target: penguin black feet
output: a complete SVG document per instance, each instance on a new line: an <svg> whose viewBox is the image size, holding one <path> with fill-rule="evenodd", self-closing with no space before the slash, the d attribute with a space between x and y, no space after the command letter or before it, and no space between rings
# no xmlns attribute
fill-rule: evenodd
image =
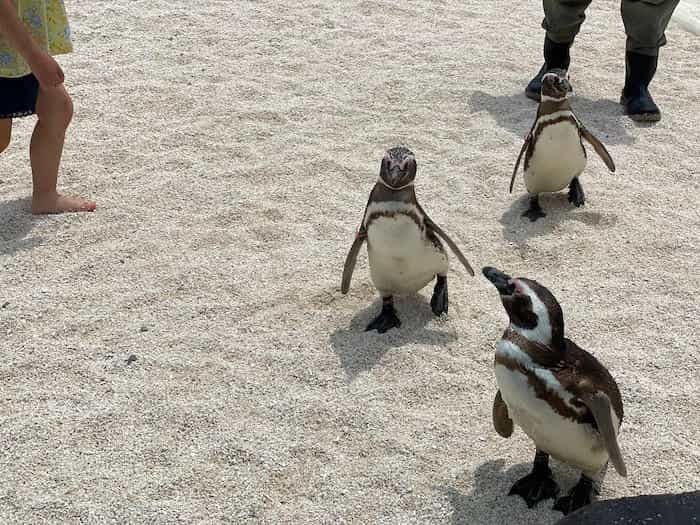
<svg viewBox="0 0 700 525"><path fill-rule="evenodd" d="M443 276L437 275L436 281L431 302L431 306L433 313L437 316L448 312L448 294L447 277Z"/></svg>
<svg viewBox="0 0 700 525"><path fill-rule="evenodd" d="M384 333L390 329L401 326L401 322L396 313L393 303L393 296L383 298L382 312L366 327L365 331L377 330L380 333Z"/></svg>
<svg viewBox="0 0 700 525"><path fill-rule="evenodd" d="M546 216L539 203L539 199L537 195L530 197L530 205L528 209L521 215L524 217L528 217L532 223L537 220Z"/></svg>
<svg viewBox="0 0 700 525"><path fill-rule="evenodd" d="M557 499L553 507L553 510L559 510L565 515L566 515L574 511L591 503L592 499L592 495L594 488L592 479L582 474L579 481L571 490L568 495L562 497Z"/></svg>
<svg viewBox="0 0 700 525"><path fill-rule="evenodd" d="M553 478L551 470L548 465L549 455L543 452L537 451L535 458L532 472L515 483L510 490L508 495L520 495L524 500L530 509L540 501L556 497L559 491L559 487Z"/></svg>
<svg viewBox="0 0 700 525"><path fill-rule="evenodd" d="M524 499L528 507L531 508L541 501L546 499L555 498L559 490L558 486L552 476L551 470L547 468L547 474L536 474L534 471L516 482L510 490L508 495L519 495Z"/></svg>
<svg viewBox="0 0 700 525"><path fill-rule="evenodd" d="M580 182L576 176L570 183L569 188L568 200L577 207L584 205L585 201L585 195L582 187Z"/></svg>

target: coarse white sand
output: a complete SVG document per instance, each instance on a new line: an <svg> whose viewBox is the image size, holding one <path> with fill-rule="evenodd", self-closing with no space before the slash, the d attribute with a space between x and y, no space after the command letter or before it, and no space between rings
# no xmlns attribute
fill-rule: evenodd
<svg viewBox="0 0 700 525"><path fill-rule="evenodd" d="M624 76L624 32L617 1L594 1L572 53L573 105L583 122L607 145L619 168L613 176L593 152L582 182L588 199L584 209L571 209L564 193L542 199L549 217L533 225L519 217L526 205L521 178L513 195L507 193L510 171L537 108L521 92L541 63L540 2L296 0L222 1L68 0L77 51L60 59L77 109L62 164L61 188L98 200L97 213L34 218L28 213L31 177L26 153L33 120L17 120L12 147L0 156L0 523L78 522L385 523L542 524L561 518L548 501L529 511L519 498L505 496L512 483L529 470L535 449L520 430L506 441L492 430L493 348L507 321L496 292L481 275L470 279L452 256L449 317L435 320L428 305L431 289L396 302L403 326L384 335L362 331L379 307L363 249L349 295L339 294L341 268L386 148L402 142L414 149L419 163L417 190L421 205L455 238L476 268L489 265L542 281L562 302L569 336L607 365L619 383L626 409L620 442L630 474L625 480L609 469L600 498L697 489L700 484L700 434L698 361L700 100L700 39L672 21L652 91L664 114L659 125L636 125L621 114L618 99ZM565 492L576 481L576 472L554 462L555 474Z"/></svg>
<svg viewBox="0 0 700 525"><path fill-rule="evenodd" d="M700 0L681 0L674 11L672 19L677 22L680 27L696 35L700 35Z"/></svg>

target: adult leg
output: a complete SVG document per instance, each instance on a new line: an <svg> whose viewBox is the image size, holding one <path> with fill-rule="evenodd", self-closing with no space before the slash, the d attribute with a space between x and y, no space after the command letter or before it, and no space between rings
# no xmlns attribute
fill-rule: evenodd
<svg viewBox="0 0 700 525"><path fill-rule="evenodd" d="M530 82L525 91L527 97L538 101L540 100L541 80L544 74L549 70L556 68L568 70L570 62L570 55L569 50L585 18L585 11L592 0L543 0L543 5L545 16L541 26L546 30L543 52L545 61L540 70Z"/></svg>
<svg viewBox="0 0 700 525"><path fill-rule="evenodd" d="M648 90L649 85L655 74L657 68L659 48L666 44L665 30L679 0L622 0L621 11L627 37L626 50L626 71L625 84L620 101L625 111L634 121L658 121L661 117L661 113Z"/></svg>
<svg viewBox="0 0 700 525"><path fill-rule="evenodd" d="M32 212L36 214L58 213L73 211L93 211L96 207L95 203L81 198L61 196L57 191L57 177L64 144L65 134L73 115L73 107L71 99L63 85L51 88L40 88L37 99L36 110L38 120L31 138L30 153L33 181Z"/></svg>

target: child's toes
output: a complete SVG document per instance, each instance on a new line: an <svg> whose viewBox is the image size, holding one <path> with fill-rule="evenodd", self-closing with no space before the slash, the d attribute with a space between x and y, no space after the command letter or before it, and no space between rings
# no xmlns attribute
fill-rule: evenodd
<svg viewBox="0 0 700 525"><path fill-rule="evenodd" d="M52 195L34 196L32 202L32 214L51 214L69 212L81 212L94 211L96 208L96 202L77 197L70 197L57 194Z"/></svg>

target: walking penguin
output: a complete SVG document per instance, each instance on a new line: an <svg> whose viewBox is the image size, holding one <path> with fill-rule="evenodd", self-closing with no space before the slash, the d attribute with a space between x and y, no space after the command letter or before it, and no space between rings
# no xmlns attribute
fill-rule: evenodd
<svg viewBox="0 0 700 525"><path fill-rule="evenodd" d="M556 500L553 508L567 514L591 502L594 479L604 468L609 460L620 475L626 476L627 472L617 440L619 428L623 418L623 406L618 386L609 372L597 359L564 336L564 320L561 307L550 291L535 281L524 278L513 278L492 267L485 267L482 273L498 290L502 304L509 318L509 325L496 347L494 368L498 387L493 406L493 424L498 434L507 438L512 434L515 422L534 442L536 451L532 472L514 484L508 495L520 495L530 508L541 500L557 497L559 490L548 465L549 455L582 471L579 481L568 494Z"/></svg>
<svg viewBox="0 0 700 525"><path fill-rule="evenodd" d="M524 153L524 182L530 197L530 207L523 215L534 221L547 215L542 211L539 202L539 193L556 192L569 187L568 200L577 207L582 206L586 200L579 178L587 164L587 157L582 138L590 143L612 173L615 169L614 162L605 147L591 132L587 130L571 109L568 96L572 89L564 70L554 69L545 74L542 79L541 96L536 118L526 138L516 161L509 188L511 194L521 160Z"/></svg>
<svg viewBox="0 0 700 525"><path fill-rule="evenodd" d="M440 240L444 240L473 277L474 272L462 252L445 232L427 215L418 202L414 190L414 181L417 170L415 155L408 148L400 146L389 149L382 159L379 178L370 194L361 225L345 261L341 286L341 293L347 293L360 249L366 239L371 278L383 301L381 313L367 325L366 331L373 330L383 333L392 328L401 326L401 322L396 313L392 299L395 294L416 293L435 278L436 282L431 301L432 312L438 316L448 311L448 289L447 284L448 256Z"/></svg>

